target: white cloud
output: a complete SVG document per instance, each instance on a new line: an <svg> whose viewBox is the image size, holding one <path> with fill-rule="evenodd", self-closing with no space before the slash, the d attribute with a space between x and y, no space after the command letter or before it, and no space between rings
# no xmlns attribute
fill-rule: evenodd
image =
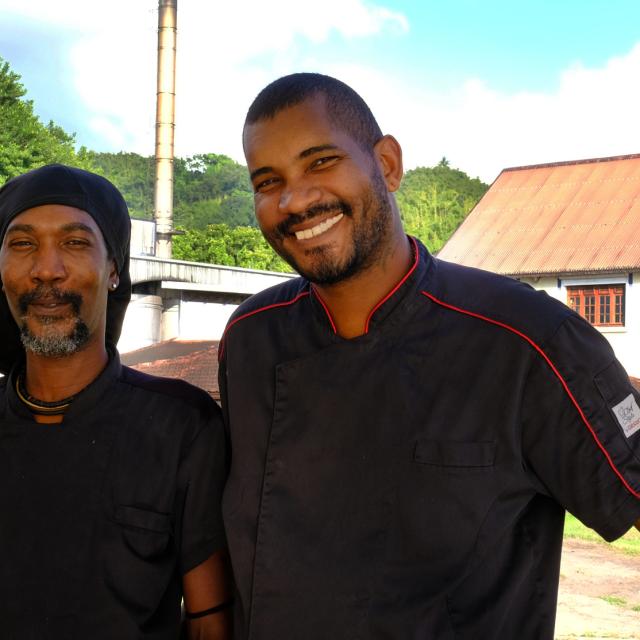
<svg viewBox="0 0 640 640"><path fill-rule="evenodd" d="M405 144L407 166L430 165L446 154L453 166L458 166L470 174L491 181L506 167L640 152L640 129L636 123L640 105L640 42L626 55L612 58L602 67L590 69L576 63L561 74L558 90L547 93L522 92L511 95L497 92L478 79L470 80L457 92L447 97L445 102L427 93L402 95L406 113L398 121L397 135Z"/></svg>
<svg viewBox="0 0 640 640"><path fill-rule="evenodd" d="M372 36L386 29L404 33L410 26L403 15L362 0L328 0L312 9L297 0L282 0L269 4L251 0L244 2L221 3L205 1L180 4L178 12L177 112L176 151L182 156L204 151L225 153L241 160L240 133L245 110L259 89L276 76L290 71L298 49L307 43L324 43L335 34L347 39ZM152 0L113 0L105 5L79 0L52 3L48 0L0 0L0 10L81 34L70 46L70 67L79 99L90 115L86 124L108 147L125 149L145 154L153 153L155 110L157 3Z"/></svg>
<svg viewBox="0 0 640 640"><path fill-rule="evenodd" d="M341 78L358 90L370 104L383 129L399 139L405 151L405 167L432 166L445 155L453 165L490 183L504 167L640 152L640 129L635 123L640 107L640 47L639 43L628 54L611 59L602 67L588 68L576 63L561 74L556 90L548 92L521 92L510 94L495 90L481 79L470 79L450 94L436 94L421 85L418 77L410 86L398 78L363 64L325 64L322 60L284 54L273 59L270 66L248 65L216 65L214 60L197 85L184 78L178 100L179 124L177 146L179 152L214 150L241 160L240 130L246 108L259 89L278 75L304 69L318 70Z"/></svg>
<svg viewBox="0 0 640 640"><path fill-rule="evenodd" d="M149 25L142 23L136 31L130 22L127 27L115 32L101 33L82 39L72 47L71 56L75 88L86 109L92 116L89 125L96 133L103 135L110 145L116 148L124 141L126 150L132 150L148 155L153 153L153 144L155 113L156 75L156 30L152 24L156 18L152 15ZM92 123L112 123L109 127Z"/></svg>
<svg viewBox="0 0 640 640"><path fill-rule="evenodd" d="M153 15L158 3L140 0L111 0L107 3L99 3L88 0L62 0L56 3L49 0L0 0L0 10L5 18L11 14L31 20L48 24L53 28L60 27L71 30L81 30L84 34L103 32L108 28L114 28L125 27L142 14Z"/></svg>
<svg viewBox="0 0 640 640"><path fill-rule="evenodd" d="M111 143L115 149L126 150L130 148L130 140L126 139L123 133L124 130L120 122L115 122L110 118L102 116L96 116L89 119L89 124L93 131L100 135Z"/></svg>
<svg viewBox="0 0 640 640"><path fill-rule="evenodd" d="M281 0L271 4L256 2L208 4L204 6L182 4L179 9L178 26L178 55L176 151L183 155L205 151L223 153L242 161L240 138L245 113L251 101L262 87L280 75L303 69L321 70L321 64L307 65L302 53L304 43L325 44L335 33L346 39L373 36L388 29L394 32L406 32L410 26L403 15L361 0L328 0L311 8L298 0Z"/></svg>
<svg viewBox="0 0 640 640"><path fill-rule="evenodd" d="M405 151L405 166L433 165L443 156L468 173L490 181L506 166L640 152L640 128L635 125L640 106L640 43L623 56L613 58L600 67L589 68L576 63L561 73L556 91L507 93L496 90L484 78L470 78L455 91L440 95L426 87L417 73L408 84L405 79L411 62L397 76L360 60L337 63L331 53L339 40L405 34L410 28L406 16L366 0L328 0L312 7L297 0L278 0L268 4L254 0L226 3L193 0L179 5L176 152L183 156L206 151L222 152L242 162L240 134L246 108L260 88L276 77L293 71L312 70L336 75L351 84L370 103L384 130L397 136ZM65 0L56 4L46 0L0 0L0 13L42 22L71 34L69 67L80 103L88 113L86 124L107 147L152 155L154 143L157 4L155 0L114 0L102 5L84 0ZM78 122L78 141L82 143L83 123ZM381 38L387 47L393 39Z"/></svg>
<svg viewBox="0 0 640 640"><path fill-rule="evenodd" d="M269 4L256 0L242 2L228 2L182 3L179 8L179 28L188 40L180 45L188 49L195 46L200 57L207 59L210 65L250 59L273 52L287 51L300 37L316 44L324 42L335 32L346 38L372 36L388 28L399 32L407 31L409 27L407 19L401 14L362 0L327 0L313 5L295 0L278 0Z"/></svg>
<svg viewBox="0 0 640 640"><path fill-rule="evenodd" d="M47 0L0 0L0 13L5 24L25 22L64 34L66 49L62 54L66 56L60 63L61 73L70 74L80 107L78 111L87 113L86 122L79 122L72 128L80 132L87 127L96 134L95 139L103 139L106 147L118 148L123 142L127 148L149 154L153 152L155 81L155 52L157 33L157 3L152 1L130 0L112 0L108 3L97 3L85 0L64 0L58 3ZM34 40L33 47L38 48L38 42ZM82 143L80 134L77 139Z"/></svg>

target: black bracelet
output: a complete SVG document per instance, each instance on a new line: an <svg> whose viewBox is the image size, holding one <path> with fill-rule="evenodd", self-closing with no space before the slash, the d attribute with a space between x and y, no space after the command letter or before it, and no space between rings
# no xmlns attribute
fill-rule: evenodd
<svg viewBox="0 0 640 640"><path fill-rule="evenodd" d="M186 619L196 619L222 611L232 606L234 602L233 598L225 601L218 605L208 609L193 613L189 613L186 609L184 614Z"/></svg>

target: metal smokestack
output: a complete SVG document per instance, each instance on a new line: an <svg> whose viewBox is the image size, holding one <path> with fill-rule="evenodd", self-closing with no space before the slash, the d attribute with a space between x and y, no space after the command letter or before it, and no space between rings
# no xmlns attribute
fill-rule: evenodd
<svg viewBox="0 0 640 640"><path fill-rule="evenodd" d="M154 216L156 224L156 256L164 258L171 258L172 252L173 219L173 173L174 151L175 107L176 45L177 33L177 0L159 0L158 33L156 129L155 159L156 171L154 198Z"/></svg>

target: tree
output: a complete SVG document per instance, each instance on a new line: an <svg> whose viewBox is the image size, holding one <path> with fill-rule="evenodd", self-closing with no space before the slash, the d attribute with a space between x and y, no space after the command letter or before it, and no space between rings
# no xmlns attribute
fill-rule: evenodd
<svg viewBox="0 0 640 640"><path fill-rule="evenodd" d="M204 229L211 224L226 224L232 227L241 226L256 226L253 210L253 191L248 177L246 168L226 156L212 153L174 159L174 224L189 229ZM153 198L155 175L154 157L146 157L133 153L104 153L86 152L97 171L113 182L121 191L129 207L132 216L145 219L152 219L154 206Z"/></svg>
<svg viewBox="0 0 640 640"><path fill-rule="evenodd" d="M174 256L179 259L290 272L290 267L272 251L257 228L254 212L253 191L246 168L225 155L207 153L174 160L174 223L186 233L173 239ZM81 148L76 154L73 137L52 122L44 126L33 112L33 103L25 98L26 91L16 73L0 57L0 185L8 178L49 162L62 162L96 171L112 181L122 192L133 217L152 219L155 175L154 157L132 153L99 153ZM485 184L450 166L447 157L431 168L420 167L407 172L396 196L406 230L426 243L433 252L438 251L489 187Z"/></svg>
<svg viewBox="0 0 640 640"><path fill-rule="evenodd" d="M0 184L4 183L7 179L48 163L57 162L90 169L92 165L85 155L76 153L74 146L74 136L66 133L63 129L51 121L44 125L35 114L32 101L25 99L26 91L20 80L20 76L11 70L9 63L0 58Z"/></svg>
<svg viewBox="0 0 640 640"><path fill-rule="evenodd" d="M253 210L253 192L246 168L226 156L210 153L193 156L183 160L176 161L175 169L175 222L186 227L203 229L212 224L226 224L233 227L240 226L256 226Z"/></svg>
<svg viewBox="0 0 640 640"><path fill-rule="evenodd" d="M275 271L290 272L291 268L273 251L257 228L244 226L233 227L223 224L212 224L203 229L190 229L184 230L184 234L175 236L173 240L173 258L184 260Z"/></svg>
<svg viewBox="0 0 640 640"><path fill-rule="evenodd" d="M121 192L127 203L131 216L143 219L152 219L154 210L153 198L154 194L155 172L154 158L151 156L145 157L135 153L124 152L114 153L100 153L89 151L87 153L97 172L111 181Z"/></svg>
<svg viewBox="0 0 640 640"><path fill-rule="evenodd" d="M429 168L421 167L407 172L397 195L397 199L404 225L407 232L417 237L425 243L431 251L436 252L442 247L462 221L488 189L488 185L481 182L478 178L472 179L464 172L451 168L447 159L443 157L435 167Z"/></svg>

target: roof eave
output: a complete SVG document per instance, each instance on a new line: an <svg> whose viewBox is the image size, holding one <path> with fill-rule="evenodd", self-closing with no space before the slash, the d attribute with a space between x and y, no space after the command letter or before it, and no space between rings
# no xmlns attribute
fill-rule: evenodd
<svg viewBox="0 0 640 640"><path fill-rule="evenodd" d="M550 277L569 277L578 275L581 276L595 276L600 277L604 275L616 275L627 274L640 271L640 264L635 266L613 267L609 267L598 269L576 269L560 271L556 270L552 271L543 271L511 272L497 271L496 273L510 277L515 278L529 277L533 278Z"/></svg>

